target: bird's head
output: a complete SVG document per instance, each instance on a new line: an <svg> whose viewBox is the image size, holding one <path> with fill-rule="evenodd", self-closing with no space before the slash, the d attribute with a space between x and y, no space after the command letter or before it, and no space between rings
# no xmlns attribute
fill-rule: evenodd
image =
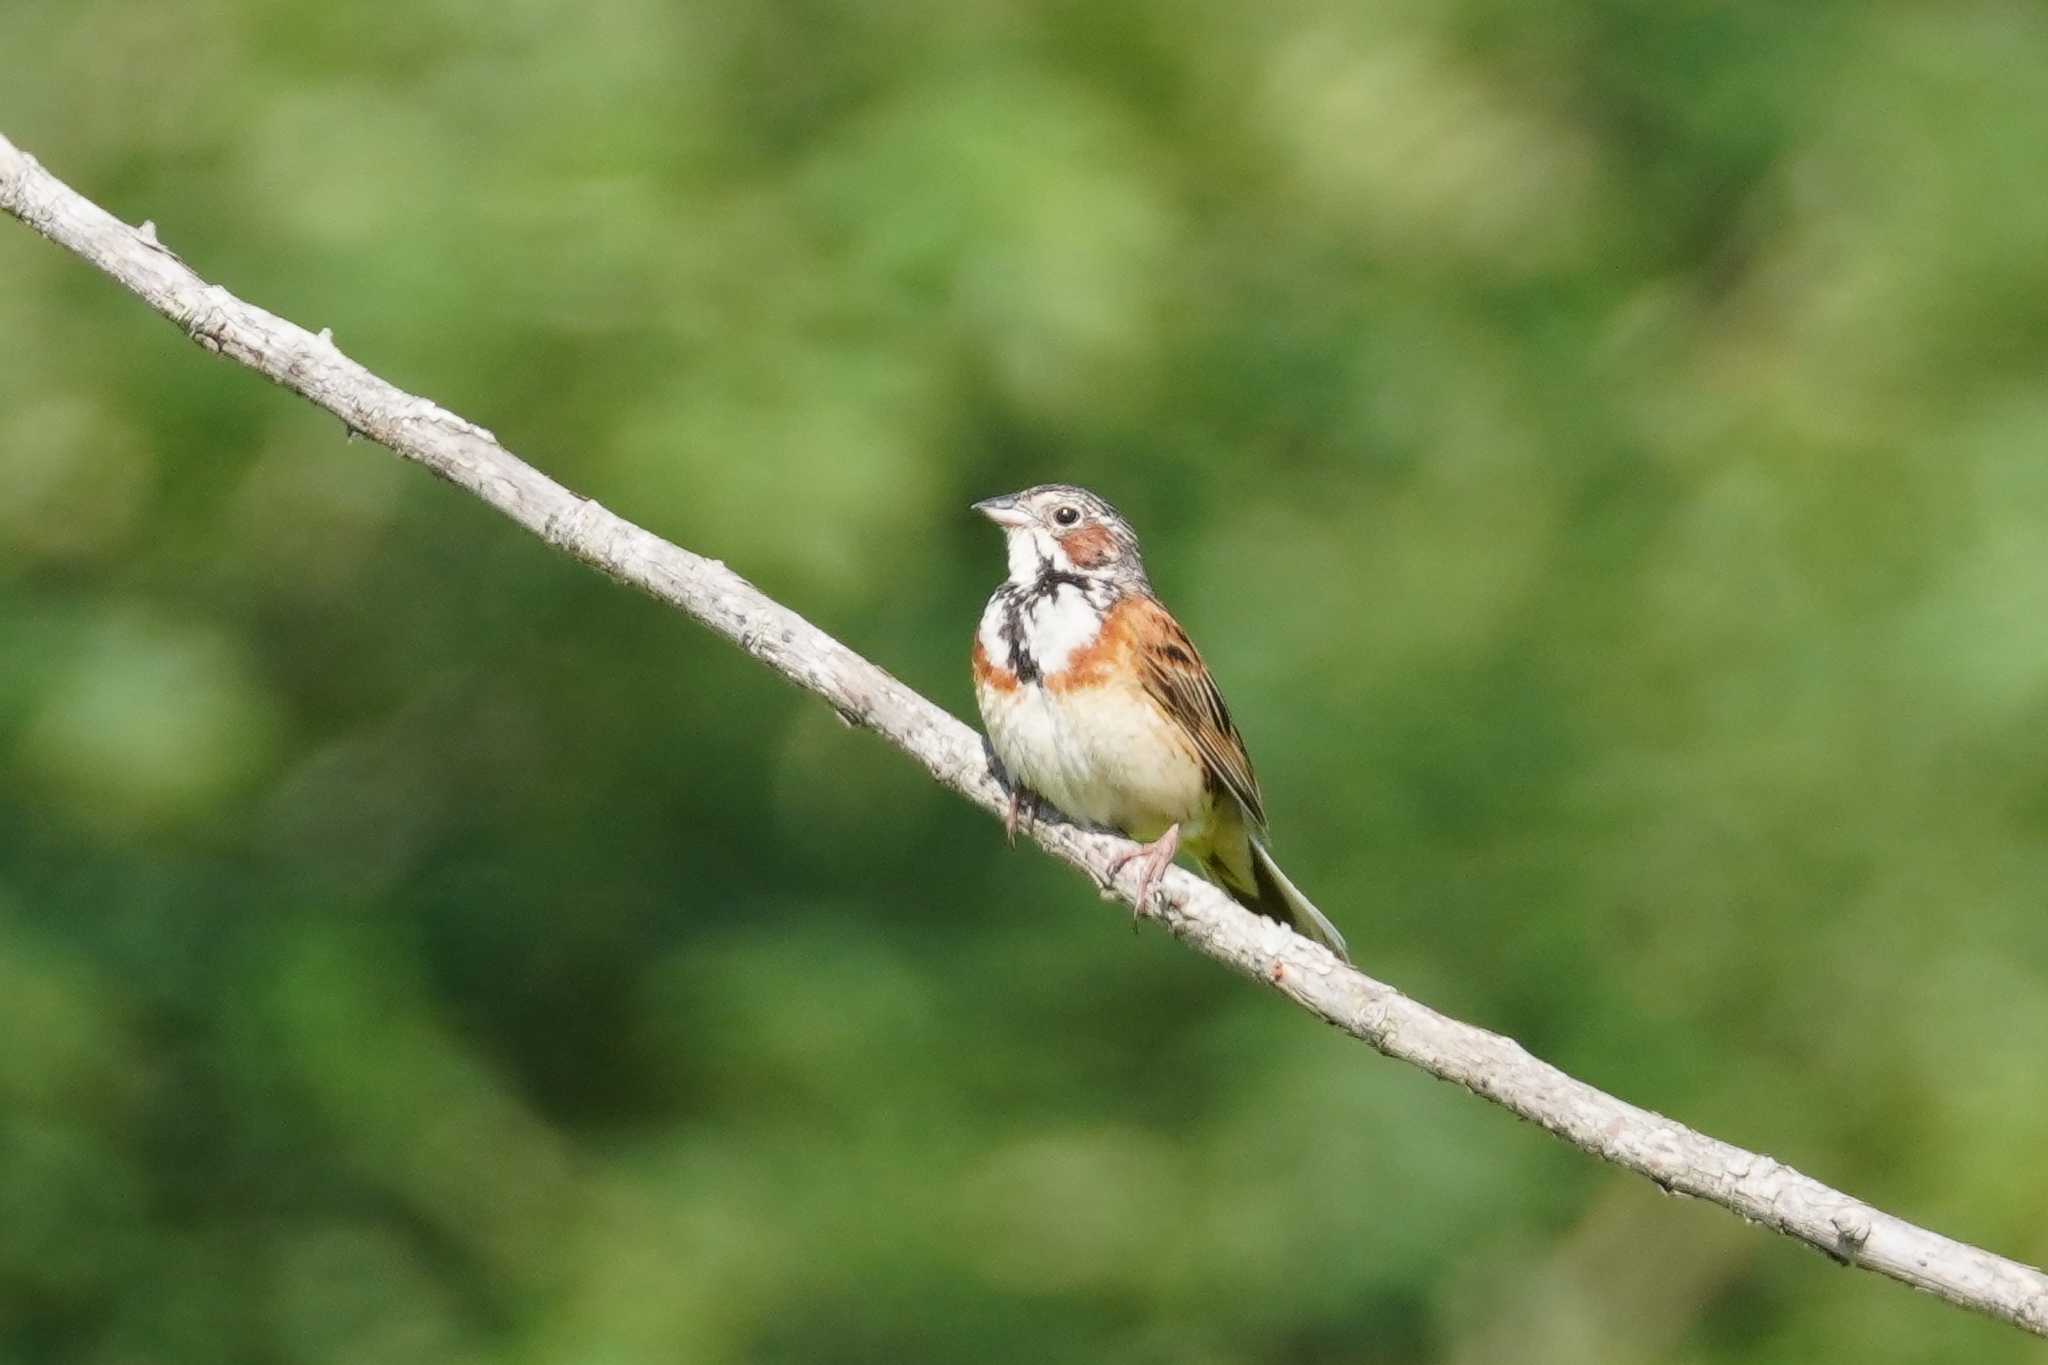
<svg viewBox="0 0 2048 1365"><path fill-rule="evenodd" d="M1074 485L1048 484L977 502L972 506L1004 530L1010 582L1029 584L1051 573L1120 580L1142 585L1145 577L1136 537L1128 522L1105 499Z"/></svg>

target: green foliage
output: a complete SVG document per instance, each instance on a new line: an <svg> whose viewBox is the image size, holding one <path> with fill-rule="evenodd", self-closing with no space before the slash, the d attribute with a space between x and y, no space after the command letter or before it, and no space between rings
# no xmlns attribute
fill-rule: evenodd
<svg viewBox="0 0 2048 1365"><path fill-rule="evenodd" d="M1138 522L1161 588L1211 655L1258 757L1285 860L1376 972L1597 1082L1966 1239L2047 1262L2048 1004L2048 399L2048 20L2030 6L1095 0L413 2L404 6L80 0L0 8L0 129L211 276L473 419L582 492L742 572L932 696L967 712L966 639L1000 561L969 500L1055 477L1098 487ZM1308 1023L1119 914L704 632L576 567L245 372L211 362L77 261L7 227L0 268L0 1358L25 1362L1332 1361L2020 1361L2025 1340L1632 1182Z"/></svg>

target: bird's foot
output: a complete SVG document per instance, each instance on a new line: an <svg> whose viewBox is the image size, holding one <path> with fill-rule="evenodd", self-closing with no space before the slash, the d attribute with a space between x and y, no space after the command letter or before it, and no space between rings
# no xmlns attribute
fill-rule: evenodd
<svg viewBox="0 0 2048 1365"><path fill-rule="evenodd" d="M1028 832L1037 819L1037 798L1021 787L1012 786L1004 819L1004 827L1008 843L1014 848L1020 828Z"/></svg>
<svg viewBox="0 0 2048 1365"><path fill-rule="evenodd" d="M1172 863L1178 851L1180 832L1178 823L1172 825L1156 840L1119 857L1109 869L1112 882L1128 866L1134 863L1138 865L1139 881L1133 909L1134 917L1149 910L1165 871Z"/></svg>

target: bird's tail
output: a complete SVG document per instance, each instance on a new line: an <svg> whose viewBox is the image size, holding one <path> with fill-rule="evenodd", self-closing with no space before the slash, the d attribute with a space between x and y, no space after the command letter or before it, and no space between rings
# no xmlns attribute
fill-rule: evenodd
<svg viewBox="0 0 2048 1365"><path fill-rule="evenodd" d="M1255 837L1249 840L1255 885L1254 895L1248 907L1268 917L1289 925L1302 934L1323 943L1341 959L1350 962L1344 937L1331 922L1283 873L1261 840Z"/></svg>

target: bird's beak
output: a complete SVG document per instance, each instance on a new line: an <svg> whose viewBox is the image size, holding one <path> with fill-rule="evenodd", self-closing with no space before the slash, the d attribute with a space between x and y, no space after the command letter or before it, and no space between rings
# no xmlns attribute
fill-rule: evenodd
<svg viewBox="0 0 2048 1365"><path fill-rule="evenodd" d="M1007 528L1015 528L1028 525L1031 519L1019 506L1014 496L1006 495L987 499L972 504L972 509L980 512L997 525Z"/></svg>

